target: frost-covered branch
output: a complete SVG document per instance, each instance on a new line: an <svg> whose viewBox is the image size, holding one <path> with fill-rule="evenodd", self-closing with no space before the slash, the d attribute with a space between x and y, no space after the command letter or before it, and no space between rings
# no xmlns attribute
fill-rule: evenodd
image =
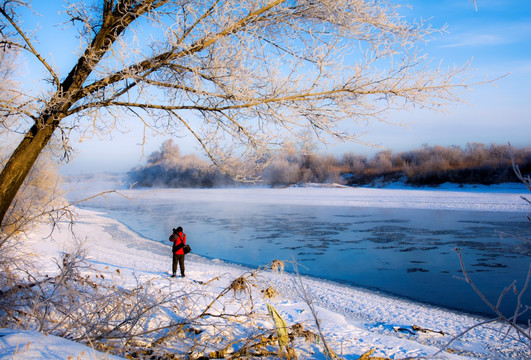
<svg viewBox="0 0 531 360"><path fill-rule="evenodd" d="M29 7L25 2L0 1L0 26L10 41L30 50L52 77L51 85L43 78L42 89L19 92L18 107L0 101L0 113L15 111L32 125L0 175L0 221L35 160L57 129L69 129L62 134L69 136L70 130L77 129L84 137L112 131L120 119L134 114L144 127L171 136L191 133L215 164L222 166L236 157L243 158L260 165L268 153L303 131L311 130L319 139L331 138L358 141L359 125L369 121L385 121L388 111L418 107L439 110L460 99L459 92L470 86L461 76L468 66L443 68L434 65L415 47L437 30L422 22L408 22L400 15L398 6L385 2L350 0L322 1L305 0L295 2L283 0L254 1L218 0L184 2L177 0L108 1L94 5L85 2L69 3L62 15L71 32L78 33L80 44L79 57L69 70L51 69L47 60L34 44L38 33L24 29L31 26L21 20ZM250 169L236 167L233 175L243 178Z"/></svg>

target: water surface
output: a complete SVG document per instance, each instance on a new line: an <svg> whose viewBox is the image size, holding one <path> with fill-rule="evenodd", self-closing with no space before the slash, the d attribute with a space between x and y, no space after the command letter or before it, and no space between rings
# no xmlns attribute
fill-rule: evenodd
<svg viewBox="0 0 531 360"><path fill-rule="evenodd" d="M495 305L501 292L515 280L518 290L523 286L530 265L531 245L503 234L510 234L531 237L531 226L523 213L471 211L393 209L338 206L248 204L229 201L196 201L192 199L182 203L158 201L153 205L147 200L141 205L124 202L107 203L103 205L91 204L92 208L108 212L110 216L122 222L145 237L167 243L172 228L182 225L194 253L254 267L266 264L275 259L294 260L300 264L299 271L304 274L365 288L375 289L402 297L472 313L491 314L487 306L480 301L478 296L463 279L456 247L462 252L466 268L475 283ZM500 307L506 315L513 315L516 296L512 293L507 295ZM523 296L524 304L531 304L531 289Z"/></svg>

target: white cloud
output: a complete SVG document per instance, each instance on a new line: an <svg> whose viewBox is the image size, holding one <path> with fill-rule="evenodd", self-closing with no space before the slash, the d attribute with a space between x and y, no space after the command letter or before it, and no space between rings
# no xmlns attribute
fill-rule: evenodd
<svg viewBox="0 0 531 360"><path fill-rule="evenodd" d="M450 48L470 46L488 46L510 44L520 43L527 44L531 41L531 23L527 21L519 21L521 22L491 23L486 27L478 27L471 31L461 31L461 26L450 30L450 36L447 37L447 44L440 46L446 48ZM464 25L468 28L470 26Z"/></svg>
<svg viewBox="0 0 531 360"><path fill-rule="evenodd" d="M468 35L460 36L455 38L456 41L442 46L440 47L451 48L459 47L480 46L486 46L499 45L509 43L513 41L502 37L498 35L488 34L466 34Z"/></svg>

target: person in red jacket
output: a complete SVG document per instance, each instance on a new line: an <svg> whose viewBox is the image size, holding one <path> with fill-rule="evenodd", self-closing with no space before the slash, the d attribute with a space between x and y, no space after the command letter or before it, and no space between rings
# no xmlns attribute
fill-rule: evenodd
<svg viewBox="0 0 531 360"><path fill-rule="evenodd" d="M177 263L178 263L180 268L181 276L185 278L185 268L184 261L185 255L183 249L184 245L186 245L186 235L183 231L183 228L179 226L177 229L173 229L173 234L169 237L169 241L173 242L172 251L173 255L172 268L172 277L176 277Z"/></svg>

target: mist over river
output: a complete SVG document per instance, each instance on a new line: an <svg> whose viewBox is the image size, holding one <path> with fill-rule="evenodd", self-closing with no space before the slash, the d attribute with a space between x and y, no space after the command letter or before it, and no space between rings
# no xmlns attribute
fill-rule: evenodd
<svg viewBox="0 0 531 360"><path fill-rule="evenodd" d="M507 234L531 238L531 224L519 206L503 211L487 211L505 200L497 197L502 195L483 194L478 203L493 202L486 210L446 209L442 205L431 208L414 208L415 200L403 199L405 206L390 207L359 205L347 198L353 193L348 189L310 189L296 193L271 192L266 189L244 190L178 190L145 190L133 191L133 201L116 196L89 201L83 206L104 212L123 223L144 237L170 245L168 238L173 227L182 226L194 253L203 256L255 267L266 264L275 259L296 261L302 274L360 287L368 288L405 298L471 313L492 314L463 279L456 247L461 250L467 271L475 283L492 303L496 304L500 293L515 280L518 290L523 287L530 265L531 245ZM516 298L512 292L505 296L500 309L509 316L513 314ZM430 203L428 194L419 192L415 201ZM527 291L522 298L524 304L531 304L531 291ZM431 200L432 204L442 197L438 192ZM515 194L506 195L516 204ZM291 265L287 264L286 269L291 271Z"/></svg>

